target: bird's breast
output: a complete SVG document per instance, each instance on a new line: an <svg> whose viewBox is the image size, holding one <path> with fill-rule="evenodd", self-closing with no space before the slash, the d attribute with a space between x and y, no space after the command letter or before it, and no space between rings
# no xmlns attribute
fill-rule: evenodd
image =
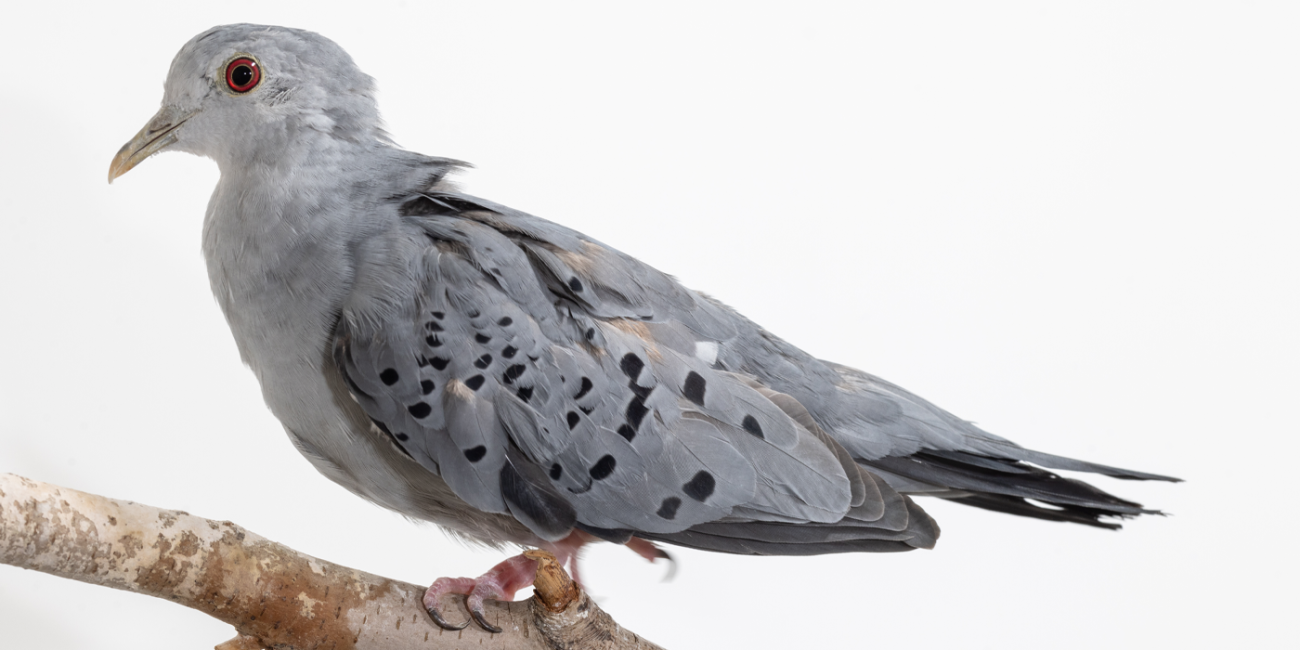
<svg viewBox="0 0 1300 650"><path fill-rule="evenodd" d="M296 193L262 184L230 183L223 177L211 200L205 221L203 247L212 289L228 321L245 361L258 372L289 355L299 358L307 350L319 350L327 342L333 319L349 287L352 264L338 223L341 219L330 214L317 203L291 200Z"/></svg>

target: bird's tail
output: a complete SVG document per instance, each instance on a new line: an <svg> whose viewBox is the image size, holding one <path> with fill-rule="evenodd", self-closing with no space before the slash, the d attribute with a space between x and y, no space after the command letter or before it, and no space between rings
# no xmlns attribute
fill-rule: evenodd
<svg viewBox="0 0 1300 650"><path fill-rule="evenodd" d="M1141 504L1120 498L1082 481L1060 476L1048 469L1060 469L1096 473L1123 479L1177 481L1177 478L1128 470L1012 447L1007 452L1018 457L994 457L959 451L926 450L907 456L857 461L901 492L942 497L962 504L994 511L1052 521L1063 521L1111 529L1121 528L1116 520L1147 514L1164 514L1157 510L1145 509Z"/></svg>

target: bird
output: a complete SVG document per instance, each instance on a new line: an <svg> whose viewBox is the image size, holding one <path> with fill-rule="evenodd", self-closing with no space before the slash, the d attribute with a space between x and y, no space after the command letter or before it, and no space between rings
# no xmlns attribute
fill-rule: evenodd
<svg viewBox="0 0 1300 650"><path fill-rule="evenodd" d="M551 221L463 192L450 177L468 165L401 149L383 129L373 82L335 42L308 30L238 23L215 27L189 39L171 62L159 111L113 158L109 183L157 152L180 151L214 159L221 172L203 219L202 248L211 284L242 358L259 380L265 401L296 447L323 475L371 502L484 545L547 548L576 575L578 550L598 541L624 545L650 560L669 557L663 545L745 555L805 555L932 549L940 528L914 499L923 495L1005 514L1116 529L1118 519L1160 513L1055 472L1060 469L1142 481L1179 479L1038 452L985 431L885 379L804 352L715 299L604 243ZM482 613L486 599L507 600L533 580L535 562L521 555L503 561L478 578L438 578L422 603L435 623L450 630L476 624L497 631ZM465 594L468 620L453 624L441 604L446 594Z"/></svg>

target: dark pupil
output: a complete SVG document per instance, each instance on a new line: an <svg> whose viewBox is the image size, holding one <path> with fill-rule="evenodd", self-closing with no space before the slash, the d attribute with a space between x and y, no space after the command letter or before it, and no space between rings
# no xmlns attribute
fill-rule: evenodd
<svg viewBox="0 0 1300 650"><path fill-rule="evenodd" d="M246 65L240 65L233 70L231 74L231 79L234 85L238 87L242 87L247 85L252 81L253 75L252 69Z"/></svg>

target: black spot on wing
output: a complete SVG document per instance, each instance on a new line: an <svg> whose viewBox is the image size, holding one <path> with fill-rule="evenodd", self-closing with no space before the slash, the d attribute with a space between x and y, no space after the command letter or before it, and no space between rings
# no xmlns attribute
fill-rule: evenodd
<svg viewBox="0 0 1300 650"><path fill-rule="evenodd" d="M763 440L764 435L761 427L756 418L751 415L746 415L742 422L742 426L745 431Z"/></svg>
<svg viewBox="0 0 1300 650"><path fill-rule="evenodd" d="M512 346L508 346L503 349L501 353L504 358L508 359L512 359L518 352L518 348Z"/></svg>
<svg viewBox="0 0 1300 650"><path fill-rule="evenodd" d="M704 502L713 493L716 486L716 482L713 476L709 472L701 470L690 481L683 485L683 491L690 497L700 502Z"/></svg>
<svg viewBox="0 0 1300 650"><path fill-rule="evenodd" d="M635 396L643 401L646 399L653 390L653 387L647 387L641 386L633 382L629 382L629 389L633 392Z"/></svg>
<svg viewBox="0 0 1300 650"><path fill-rule="evenodd" d="M634 381L639 375L645 364L635 353L628 353L620 360L620 367L627 376Z"/></svg>
<svg viewBox="0 0 1300 650"><path fill-rule="evenodd" d="M513 322L512 318L507 316L502 318L497 322L498 326L502 327L506 327L510 326Z"/></svg>
<svg viewBox="0 0 1300 650"><path fill-rule="evenodd" d="M430 321L425 324L426 329L431 332L441 332L445 329L438 323L434 321Z"/></svg>
<svg viewBox="0 0 1300 650"><path fill-rule="evenodd" d="M549 475L552 480L559 480L563 473L563 469L561 465L556 463L551 466L549 471Z"/></svg>
<svg viewBox="0 0 1300 650"><path fill-rule="evenodd" d="M619 426L617 433L630 442L636 437L636 432L629 424L624 424Z"/></svg>
<svg viewBox="0 0 1300 650"><path fill-rule="evenodd" d="M593 387L593 383L589 378L584 376L581 380L580 389L578 393L574 395L574 400L580 399L586 395Z"/></svg>
<svg viewBox="0 0 1300 650"><path fill-rule="evenodd" d="M478 462L480 460L486 455L487 451L486 447L482 445L477 446L463 451L464 454L467 460L468 460L472 463Z"/></svg>
<svg viewBox="0 0 1300 650"><path fill-rule="evenodd" d="M626 411L626 416L628 424L634 429L638 429L645 416L649 413L649 409L645 406L643 398L639 396L633 398L629 404Z"/></svg>
<svg viewBox="0 0 1300 650"><path fill-rule="evenodd" d="M425 341L428 346L433 347L439 347L442 345L442 341L436 336L431 335L426 337Z"/></svg>
<svg viewBox="0 0 1300 650"><path fill-rule="evenodd" d="M706 383L703 377L694 371L690 371L686 377L683 388L683 393L686 398L700 406L704 406L704 399Z"/></svg>
<svg viewBox="0 0 1300 650"><path fill-rule="evenodd" d="M583 286L580 280L576 277L571 277L568 282L568 286L572 291L576 292L580 292L583 290Z"/></svg>
<svg viewBox="0 0 1300 650"><path fill-rule="evenodd" d="M569 411L566 416L568 427L571 430L576 427L579 423L581 419L577 412Z"/></svg>
<svg viewBox="0 0 1300 650"><path fill-rule="evenodd" d="M656 514L661 517L668 520L674 519L682 502L680 498L676 497L668 497L663 500Z"/></svg>
<svg viewBox="0 0 1300 650"><path fill-rule="evenodd" d="M480 344L485 344L489 343L492 339L492 337L478 332L475 336L475 340Z"/></svg>
<svg viewBox="0 0 1300 650"><path fill-rule="evenodd" d="M492 356L489 354L482 354L474 363L474 367L481 369L485 369L491 364L492 360Z"/></svg>
<svg viewBox="0 0 1300 650"><path fill-rule="evenodd" d="M431 406L422 401L408 407L408 412L414 417L418 419L422 419L430 415L432 411Z"/></svg>
<svg viewBox="0 0 1300 650"><path fill-rule="evenodd" d="M441 371L445 369L449 363L449 359L444 358L440 357L435 357L430 360L430 363L436 370Z"/></svg>
<svg viewBox="0 0 1300 650"><path fill-rule="evenodd" d="M397 383L400 378L399 373L393 368L388 368L383 371L379 375L382 382L387 386L391 386Z"/></svg>
<svg viewBox="0 0 1300 650"><path fill-rule="evenodd" d="M421 381L421 390L423 395L428 395L434 391L435 387L435 383L431 380L426 379Z"/></svg>
<svg viewBox="0 0 1300 650"><path fill-rule="evenodd" d="M523 402L527 403L531 398L533 394L533 387L521 387L517 390L516 394Z"/></svg>
<svg viewBox="0 0 1300 650"><path fill-rule="evenodd" d="M485 379L483 375L475 375L464 381L465 385L472 390L476 391L485 383Z"/></svg>
<svg viewBox="0 0 1300 650"><path fill-rule="evenodd" d="M520 364L516 364L507 368L507 369L503 375L503 383L510 384L524 374L527 368L525 365Z"/></svg>
<svg viewBox="0 0 1300 650"><path fill-rule="evenodd" d="M616 466L616 460L612 455L606 454L599 459L589 470L591 477L596 480L602 480L608 477L614 470Z"/></svg>

